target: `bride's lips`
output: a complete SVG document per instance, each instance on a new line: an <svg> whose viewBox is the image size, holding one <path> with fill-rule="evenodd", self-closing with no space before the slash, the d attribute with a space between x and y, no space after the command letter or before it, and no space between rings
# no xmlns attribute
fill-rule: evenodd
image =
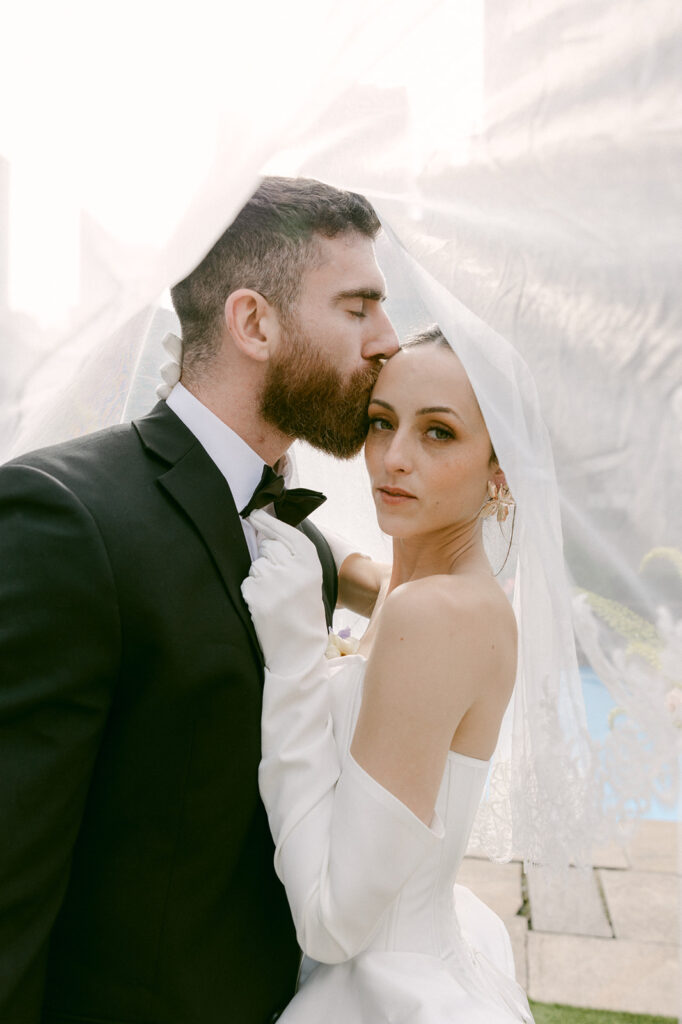
<svg viewBox="0 0 682 1024"><path fill-rule="evenodd" d="M412 500L416 500L416 496L400 488L388 487L378 487L377 490L383 502L389 505L398 505L407 503Z"/></svg>

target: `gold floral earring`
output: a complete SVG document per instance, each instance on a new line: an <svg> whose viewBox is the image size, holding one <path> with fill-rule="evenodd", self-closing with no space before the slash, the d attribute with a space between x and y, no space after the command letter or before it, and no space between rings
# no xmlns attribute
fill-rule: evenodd
<svg viewBox="0 0 682 1024"><path fill-rule="evenodd" d="M492 481L488 481L487 487L488 493L488 498L484 504L479 514L481 518L487 518L496 515L497 522L504 522L508 517L510 510L514 509L515 503L513 498L506 483L499 487Z"/></svg>

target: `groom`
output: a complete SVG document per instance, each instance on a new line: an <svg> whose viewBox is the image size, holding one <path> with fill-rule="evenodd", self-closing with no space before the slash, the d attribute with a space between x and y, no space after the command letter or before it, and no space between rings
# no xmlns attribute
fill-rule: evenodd
<svg viewBox="0 0 682 1024"><path fill-rule="evenodd" d="M250 527L238 513L269 501L273 491L252 495L297 436L342 458L357 451L364 437L366 402L381 359L397 349L395 334L381 306L385 286L372 250L379 223L367 200L314 181L267 178L198 267L172 290L184 341L182 379L167 399L141 420L24 456L0 468L0 1018L1 1024L267 1024L293 995L299 956L284 894L272 868L273 847L257 788L263 659L239 588L256 549ZM307 524L323 562L327 605L333 607L337 578L324 538ZM285 498L275 511L295 518Z"/></svg>

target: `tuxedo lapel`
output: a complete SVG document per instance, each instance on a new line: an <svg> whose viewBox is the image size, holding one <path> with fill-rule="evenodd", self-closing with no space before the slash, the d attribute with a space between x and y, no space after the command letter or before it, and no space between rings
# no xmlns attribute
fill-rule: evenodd
<svg viewBox="0 0 682 1024"><path fill-rule="evenodd" d="M248 574L251 561L240 518L227 482L199 442L163 401L146 417L133 423L145 447L171 466L159 474L158 483L187 516L201 536L213 559L227 591L249 635L261 665L263 657L252 621L241 593L241 582Z"/></svg>

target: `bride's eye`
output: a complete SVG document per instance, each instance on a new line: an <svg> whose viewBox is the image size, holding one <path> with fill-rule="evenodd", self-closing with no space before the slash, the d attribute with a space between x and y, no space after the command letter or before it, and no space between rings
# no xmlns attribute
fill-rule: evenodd
<svg viewBox="0 0 682 1024"><path fill-rule="evenodd" d="M370 417L369 422L371 430L380 431L388 430L392 429L391 423L384 418L378 417Z"/></svg>
<svg viewBox="0 0 682 1024"><path fill-rule="evenodd" d="M444 427L438 426L430 427L426 432L426 434L433 439L439 441L445 441L454 439L454 433L450 430Z"/></svg>

